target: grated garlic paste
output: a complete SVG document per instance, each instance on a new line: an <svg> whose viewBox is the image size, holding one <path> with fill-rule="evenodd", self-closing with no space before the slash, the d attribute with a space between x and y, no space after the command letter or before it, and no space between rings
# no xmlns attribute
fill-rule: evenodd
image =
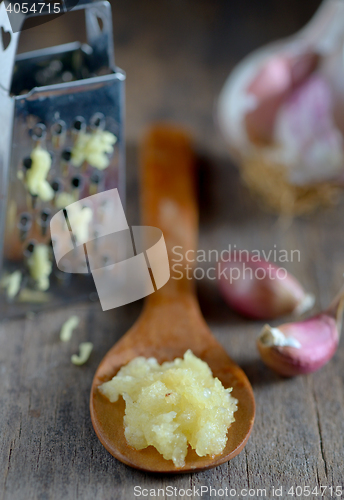
<svg viewBox="0 0 344 500"><path fill-rule="evenodd" d="M232 389L225 389L219 379L214 378L208 365L189 350L184 354L184 359L178 358L171 362L165 362L160 366L155 358L137 357L121 368L113 379L101 385L99 389L111 402L115 402L121 394L126 404L124 422L126 439L129 445L139 450L152 445L161 453L166 460L172 460L177 468L184 466L189 444L199 456L209 455L214 456L222 452L226 445L228 428L235 419L233 415L237 408L237 400L230 395Z"/></svg>

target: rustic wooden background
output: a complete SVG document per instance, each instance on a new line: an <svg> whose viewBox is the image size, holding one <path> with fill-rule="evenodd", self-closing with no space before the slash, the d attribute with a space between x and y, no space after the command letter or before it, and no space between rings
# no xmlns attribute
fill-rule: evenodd
<svg viewBox="0 0 344 500"><path fill-rule="evenodd" d="M213 281L200 281L198 289L202 310L213 332L234 359L246 372L253 386L257 405L256 422L249 443L240 455L227 464L206 472L166 477L146 474L133 470L117 461L105 451L93 432L88 409L89 389L97 366L107 351L133 323L143 305L139 302L103 313L98 303L80 304L39 314L32 318L2 319L0 326L0 500L134 499L134 486L157 489L169 485L178 488L207 486L236 489L238 499L242 488L266 488L266 498L272 498L272 487L283 487L283 498L293 498L286 493L291 486L343 486L344 414L344 350L341 344L331 363L314 375L285 380L273 374L261 363L255 347L255 338L262 324L244 320L229 310L220 297ZM344 234L342 220L344 204L289 224L261 210L241 183L212 120L212 107L218 92L234 63L256 46L297 30L315 10L319 0L267 0L263 2L228 0L148 0L144 1L113 2L117 63L127 71L128 183L128 217L130 224L138 223L137 143L145 124L152 120L163 118L177 120L192 129L203 158L200 167L200 248L222 250L234 244L241 248L267 250L274 248L301 250L301 261L285 264L317 298L316 309L324 308L341 285L344 268ZM22 48L26 49L73 39L80 26L63 18L22 35ZM70 364L70 355L77 351L79 343L86 340L94 342L94 350L88 363L80 368ZM72 314L78 314L82 321L69 344L59 342L60 325ZM216 497L205 493L204 499Z"/></svg>

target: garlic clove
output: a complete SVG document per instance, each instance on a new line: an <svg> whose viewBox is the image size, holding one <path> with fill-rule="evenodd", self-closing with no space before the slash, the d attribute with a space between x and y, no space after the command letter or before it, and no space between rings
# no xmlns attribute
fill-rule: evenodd
<svg viewBox="0 0 344 500"><path fill-rule="evenodd" d="M237 261L232 254L230 262L221 262L219 266L219 287L225 301L236 311L246 317L262 320L272 319L293 313L299 315L313 307L314 301L314 296L307 294L297 279L285 270L267 261L256 259L252 256Z"/></svg>
<svg viewBox="0 0 344 500"><path fill-rule="evenodd" d="M255 97L256 103L255 108L249 111L246 115L245 119L248 137L253 142L264 142L268 143L272 141L276 117L279 109L285 100L295 88L303 82L315 69L319 60L319 56L313 52L306 52L293 56L286 54L281 54L270 57L259 70L248 86L247 92Z"/></svg>
<svg viewBox="0 0 344 500"><path fill-rule="evenodd" d="M278 373L285 376L292 376L314 372L319 369L331 359L337 348L339 341L341 329L344 300L344 293L342 292L327 310L315 316L300 322L288 323L275 328L265 325L260 334L257 341L257 346L262 359L265 364Z"/></svg>

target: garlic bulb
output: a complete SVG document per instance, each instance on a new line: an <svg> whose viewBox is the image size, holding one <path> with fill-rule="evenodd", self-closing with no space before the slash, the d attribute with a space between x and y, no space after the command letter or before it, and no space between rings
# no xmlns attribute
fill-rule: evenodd
<svg viewBox="0 0 344 500"><path fill-rule="evenodd" d="M344 171L344 157L343 136L336 126L333 115L334 103L330 88L325 79L319 75L312 75L299 88L295 90L280 108L276 116L275 129L275 142L279 146L275 152L278 156L277 160L285 165L289 173L289 181L293 184L302 185L322 181L325 173L327 179L336 178Z"/></svg>
<svg viewBox="0 0 344 500"><path fill-rule="evenodd" d="M278 373L285 376L292 376L314 372L320 368L332 358L338 346L341 331L344 302L344 294L342 291L330 307L325 311L304 321L284 324L275 329L266 324L258 337L257 344L260 355L265 364Z"/></svg>
<svg viewBox="0 0 344 500"><path fill-rule="evenodd" d="M261 145L272 143L274 138L275 123L280 109L288 98L303 84L312 73L318 65L319 58L316 53L309 52L300 55L284 54L275 55L268 59L245 90L249 96L254 96L255 102L254 108L247 113L244 118L249 140L254 143Z"/></svg>
<svg viewBox="0 0 344 500"><path fill-rule="evenodd" d="M259 260L253 255L239 261L232 255L230 262L222 262L219 266L219 287L223 297L232 308L244 316L255 319L271 319L293 313L299 315L312 307L314 303L314 297L306 292L296 278L285 270L267 261Z"/></svg>
<svg viewBox="0 0 344 500"><path fill-rule="evenodd" d="M305 28L293 36L257 50L244 59L234 70L225 84L218 101L218 121L223 136L239 160L253 165L252 159L259 155L272 170L284 169L286 182L296 186L304 186L315 185L320 182L339 180L344 176L344 146L343 142L344 126L344 70L342 50L344 39L344 3L339 0L324 1L314 17Z"/></svg>
<svg viewBox="0 0 344 500"><path fill-rule="evenodd" d="M73 354L71 357L71 362L75 365L79 366L85 364L88 360L92 352L93 348L93 344L90 342L82 342L79 346L79 354Z"/></svg>

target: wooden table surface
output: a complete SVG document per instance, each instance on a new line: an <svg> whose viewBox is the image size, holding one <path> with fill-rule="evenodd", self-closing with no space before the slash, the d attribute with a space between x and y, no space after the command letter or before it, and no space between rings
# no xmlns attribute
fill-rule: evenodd
<svg viewBox="0 0 344 500"><path fill-rule="evenodd" d="M153 489L147 497L153 498L160 488L173 487L171 498L198 498L202 488L203 498L219 498L218 489L224 489L228 497L246 498L249 489L252 498L307 498L296 487L309 486L311 490L327 487L324 497L331 498L329 487L343 486L344 452L344 347L342 342L332 361L316 374L290 379L282 379L267 369L260 360L255 345L255 338L263 323L247 321L230 311L219 295L214 280L199 280L198 290L202 311L214 334L238 364L244 369L252 384L257 404L256 420L250 440L242 453L227 464L202 473L166 476L150 475L128 468L107 453L96 437L91 424L88 407L90 386L96 368L107 351L133 323L143 304L139 302L103 313L98 303L85 303L37 314L32 318L2 319L0 326L0 500L135 499L134 487ZM143 2L130 1L114 6L118 62L128 73L128 220L130 224L138 223L137 141L144 124L153 119L169 117L184 123L193 131L203 158L200 168L200 206L201 216L199 249L224 251L231 244L241 248L268 251L272 249L300 250L301 260L284 263L317 298L316 310L325 307L342 284L344 268L344 233L342 219L344 204L289 223L263 211L241 183L212 122L212 103L232 65L249 50L273 37L289 33L303 24L319 2L309 1L298 7L296 0L266 1L260 10L255 1L207 1ZM70 355L78 350L79 343L86 340L94 343L94 350L87 364L79 368L71 364ZM59 339L60 325L73 314L80 315L81 322L70 343L62 344ZM50 28L52 40L58 39L60 31ZM282 488L282 496L273 495L273 489ZM33 46L40 39L33 36L31 42ZM294 486L294 496L287 493ZM213 264L199 263L205 268Z"/></svg>

